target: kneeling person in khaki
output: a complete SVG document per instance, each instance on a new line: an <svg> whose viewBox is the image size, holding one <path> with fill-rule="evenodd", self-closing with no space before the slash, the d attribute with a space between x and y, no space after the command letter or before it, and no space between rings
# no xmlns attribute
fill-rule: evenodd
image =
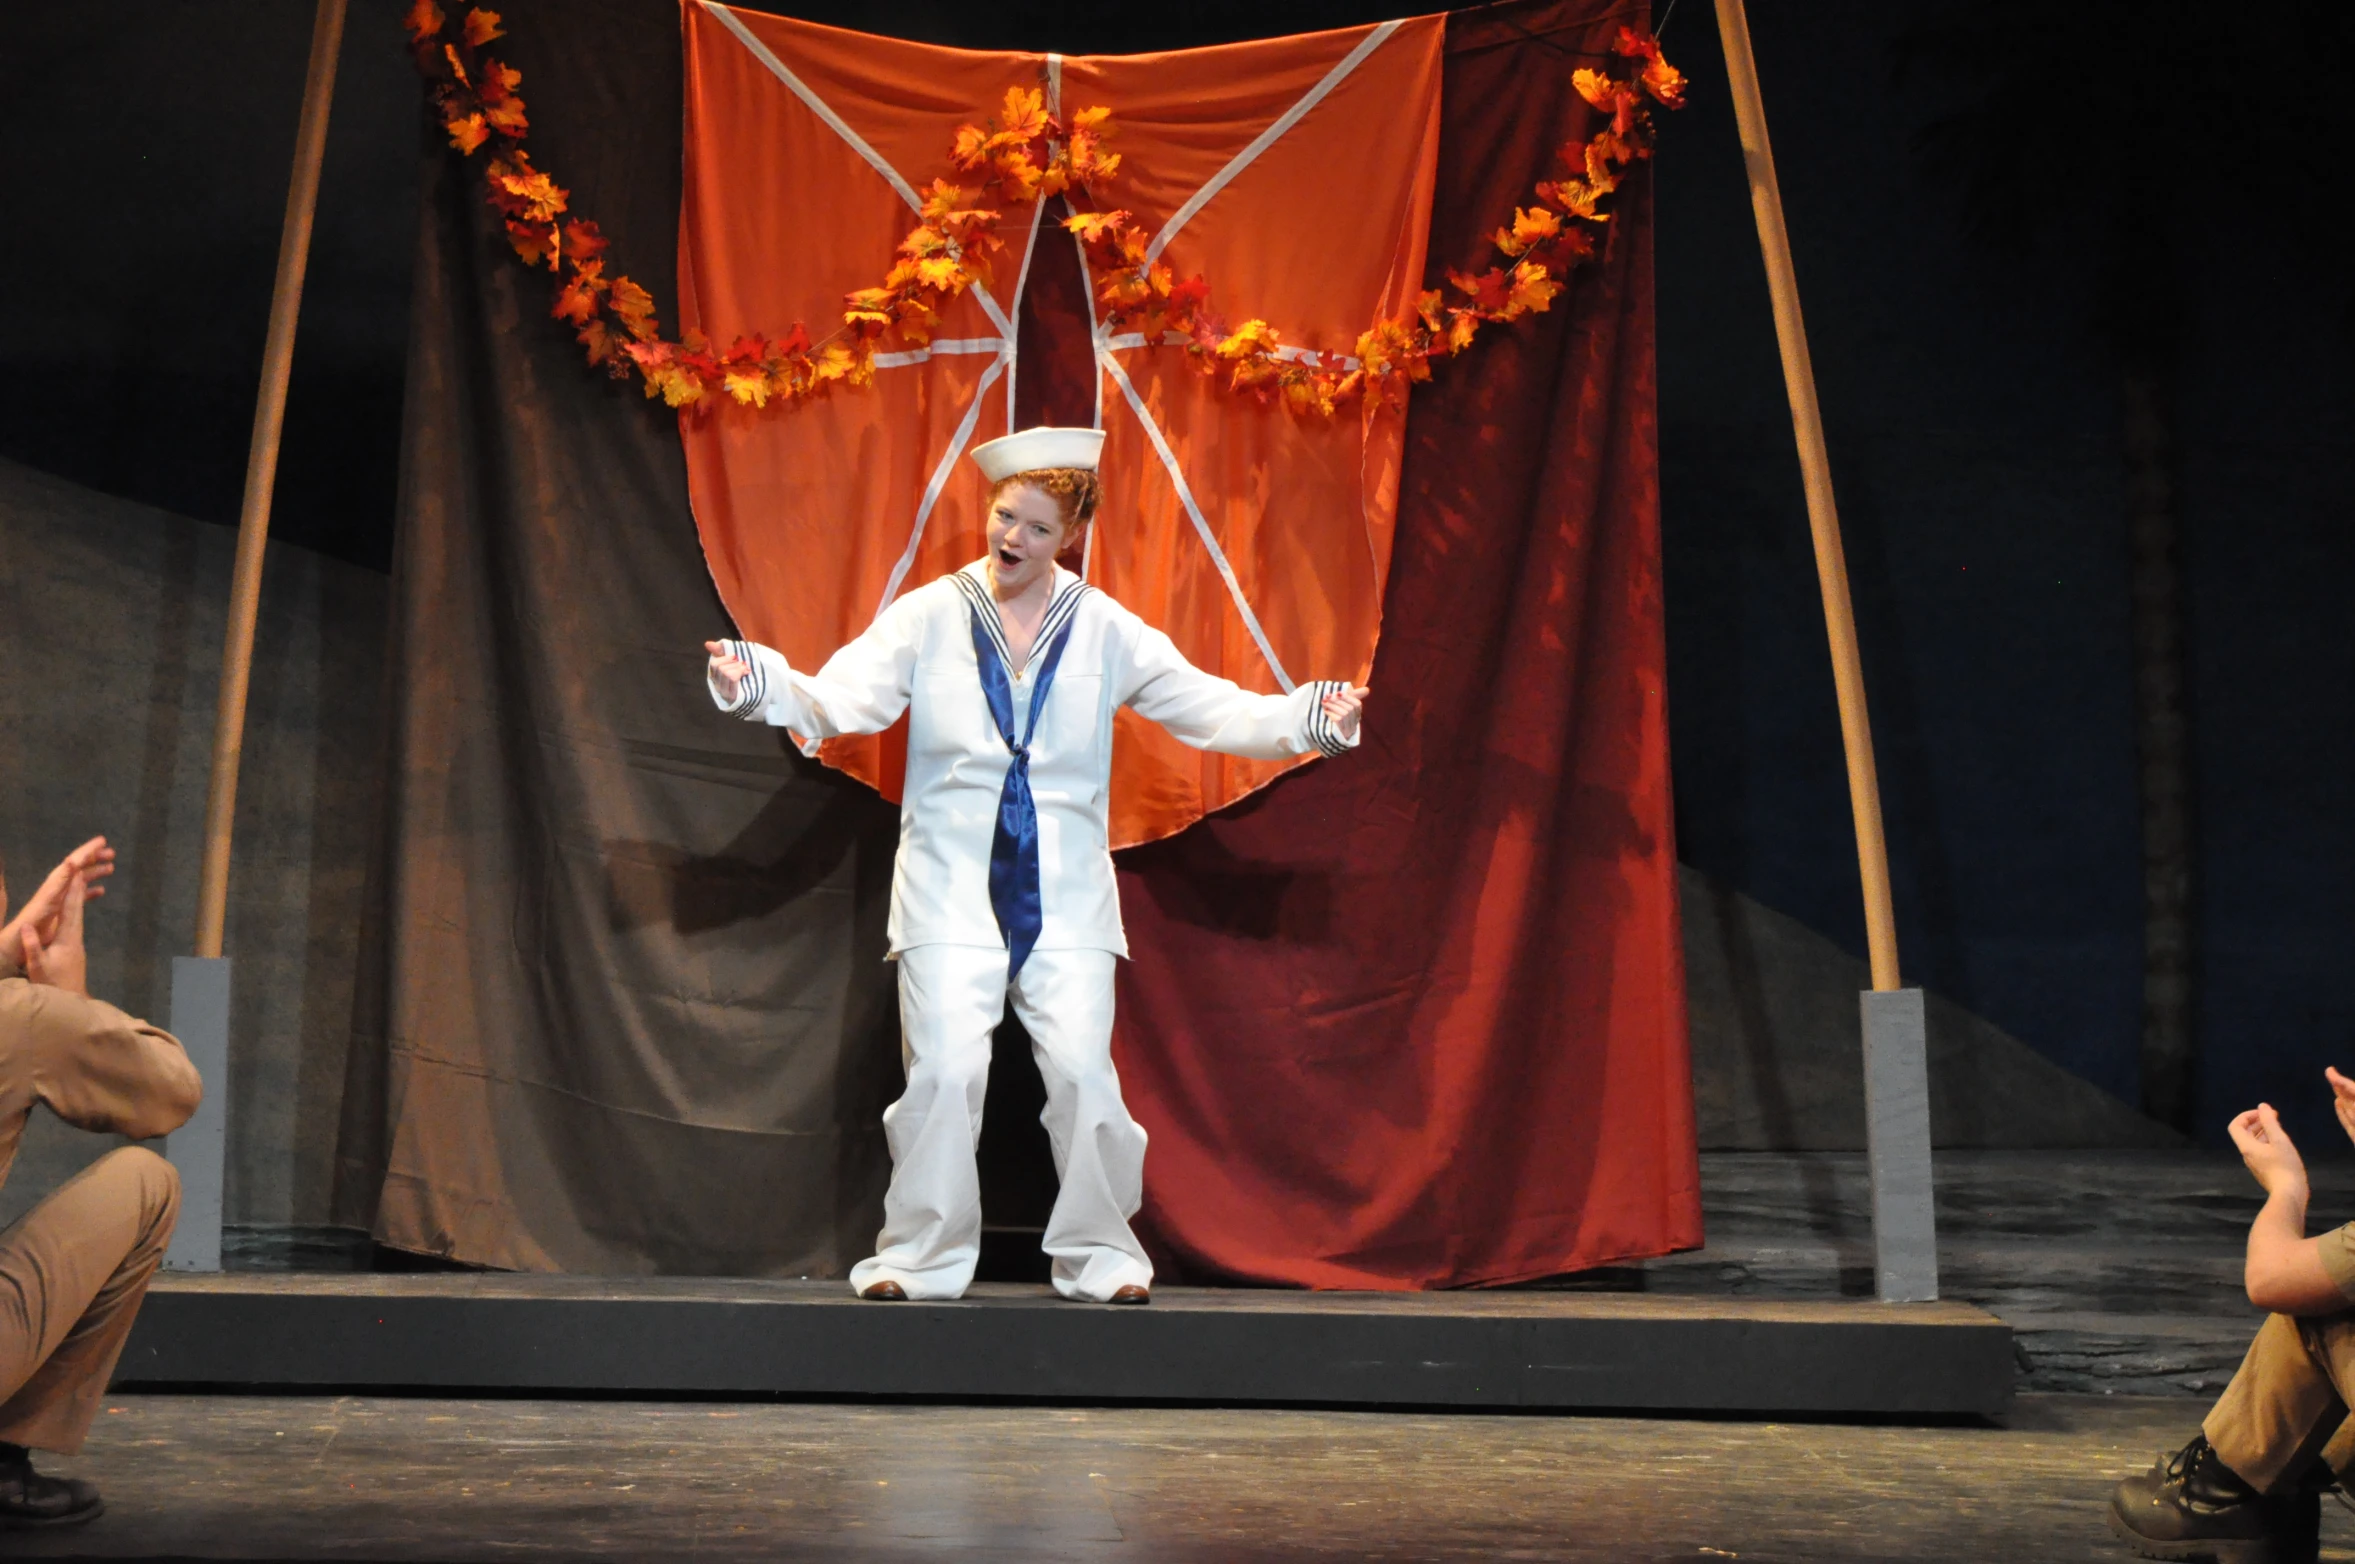
<svg viewBox="0 0 2355 1564"><path fill-rule="evenodd" d="M28 1446L72 1455L83 1443L152 1275L163 1257L178 1212L179 1184L171 1166L148 1149L128 1147L109 1152L0 1235L0 1529L66 1526L90 1520L104 1507L88 1483L45 1476L32 1469ZM63 862L14 921L0 928L0 1179L4 1179L36 1102L78 1127L143 1139L166 1134L186 1121L202 1096L198 1074L174 1037L87 995L82 904L112 867L112 852L97 838ZM0 879L0 921L7 917L6 883Z"/></svg>
<svg viewBox="0 0 2355 1564"><path fill-rule="evenodd" d="M2116 1489L2109 1516L2111 1528L2146 1558L2217 1561L2221 1564L2284 1564L2316 1557L2320 1497L2355 1458L2355 1424L2347 1416L2355 1398L2355 1222L2313 1239L2305 1236L2308 1181L2303 1161L2268 1103L2233 1119L2229 1134L2268 1197L2249 1234L2244 1283L2252 1305L2270 1311L2239 1370L2191 1443ZM2325 1071L2340 1123L2355 1139L2355 1080L2333 1069Z"/></svg>

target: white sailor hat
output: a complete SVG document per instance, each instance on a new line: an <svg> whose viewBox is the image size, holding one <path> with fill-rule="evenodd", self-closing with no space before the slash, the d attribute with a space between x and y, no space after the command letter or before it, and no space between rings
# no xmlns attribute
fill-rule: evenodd
<svg viewBox="0 0 2355 1564"><path fill-rule="evenodd" d="M987 442L969 453L988 481L994 483L1019 473L1050 469L1097 470L1104 433L1100 429L1041 427L1032 428Z"/></svg>

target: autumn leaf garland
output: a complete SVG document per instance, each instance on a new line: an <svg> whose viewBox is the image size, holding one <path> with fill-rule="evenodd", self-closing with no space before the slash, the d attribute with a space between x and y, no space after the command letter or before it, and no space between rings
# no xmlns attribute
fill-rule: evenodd
<svg viewBox="0 0 2355 1564"><path fill-rule="evenodd" d="M1611 220L1610 200L1634 162L1649 157L1654 140L1649 104L1682 107L1685 79L1662 55L1656 40L1621 27L1614 53L1634 66L1633 80L1584 67L1573 74L1574 88L1609 121L1585 140L1558 149L1566 177L1536 185L1537 205L1516 210L1512 225L1496 230L1493 243L1505 262L1476 275L1448 269L1449 289L1421 292L1411 316L1378 320L1357 338L1353 356L1294 347L1265 319L1250 319L1232 330L1209 310L1209 287L1200 275L1180 282L1168 264L1151 257L1152 234L1124 210L1074 215L1064 224L1084 245L1095 273L1097 310L1112 331L1185 348L1204 372L1221 377L1228 388L1280 399L1291 411L1329 416L1361 396L1403 405L1410 384L1429 379L1431 360L1464 351L1482 328L1548 310L1570 268L1598 254L1597 233Z"/></svg>
<svg viewBox="0 0 2355 1564"><path fill-rule="evenodd" d="M521 73L484 51L504 34L499 13L470 7L453 37L436 0L416 0L404 22L452 147L469 158L487 145L485 188L519 257L561 279L551 313L573 326L590 362L620 379L637 373L647 394L683 408L720 395L760 408L871 381L878 343L887 335L908 347L926 344L945 304L990 277L989 256L1002 249L1000 206L1095 193L1117 173L1122 158L1103 146L1114 130L1107 108L1083 108L1064 120L1046 111L1042 92L1013 87L987 124L960 126L949 154L953 173L923 191L918 225L902 240L881 285L848 293L839 326L815 342L801 322L779 337L741 336L720 352L697 331L665 340L649 292L624 275L605 276L606 241L593 221L568 217L570 194L529 161ZM1211 312L1204 278L1179 279L1151 250L1153 236L1125 210L1077 211L1063 221L1089 256L1100 317L1109 332L1179 346L1228 388L1279 401L1293 412L1330 415L1361 397L1402 406L1409 384L1429 379L1431 360L1465 350L1481 328L1547 310L1569 268L1597 253L1596 232L1610 220L1609 200L1633 162L1651 155L1650 103L1681 107L1684 81L1652 39L1622 28L1614 52L1635 66L1632 79L1584 68L1574 74L1575 89L1610 121L1586 140L1560 149L1567 176L1536 186L1537 201L1493 236L1505 264L1476 275L1448 271L1450 288L1420 294L1413 315L1377 321L1358 337L1353 356L1292 346L1264 319L1230 329Z"/></svg>

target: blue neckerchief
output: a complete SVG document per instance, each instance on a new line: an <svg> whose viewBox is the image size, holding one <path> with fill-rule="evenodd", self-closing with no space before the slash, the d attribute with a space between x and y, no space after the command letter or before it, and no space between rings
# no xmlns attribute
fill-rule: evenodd
<svg viewBox="0 0 2355 1564"><path fill-rule="evenodd" d="M1021 737L1016 738L1009 672L982 617L983 605L969 601L972 633L983 692L994 722L1012 757L1000 800L990 859L989 888L991 903L1009 953L1009 979L1019 973L1042 928L1041 879L1037 816L1029 778L1030 745L1070 631L1068 617L1046 646Z"/></svg>

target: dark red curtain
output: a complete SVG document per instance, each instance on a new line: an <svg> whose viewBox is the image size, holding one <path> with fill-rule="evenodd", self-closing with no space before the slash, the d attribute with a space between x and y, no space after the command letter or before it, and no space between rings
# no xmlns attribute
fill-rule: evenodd
<svg viewBox="0 0 2355 1564"><path fill-rule="evenodd" d="M1395 555L1361 753L1301 773L1173 839L1123 854L1120 886L1134 957L1121 974L1117 1059L1135 1113L1148 1129L1147 1238L1175 1274L1325 1287L1423 1287L1508 1282L1697 1245L1701 1237L1668 768L1657 487L1650 186L1641 176L1623 193L1608 249L1546 316L1489 334L1413 397ZM1450 20L1431 273L1486 266L1487 234L1550 173L1553 149L1588 130L1589 110L1570 85L1641 8L1572 2L1456 13Z"/></svg>

